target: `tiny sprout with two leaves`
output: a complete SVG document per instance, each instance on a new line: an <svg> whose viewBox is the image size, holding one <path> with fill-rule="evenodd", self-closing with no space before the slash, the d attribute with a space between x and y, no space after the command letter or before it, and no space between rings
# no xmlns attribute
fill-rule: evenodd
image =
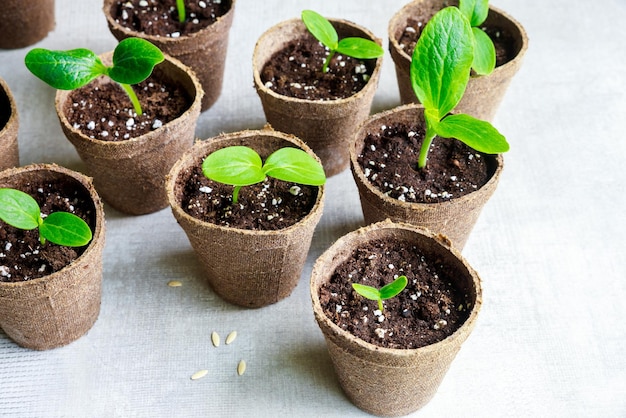
<svg viewBox="0 0 626 418"><path fill-rule="evenodd" d="M489 154L495 154L508 151L509 145L504 137L489 123L465 114L449 114L457 105L465 92L470 75L470 70L474 56L474 43L470 23L457 7L448 7L441 10L428 22L417 43L413 53L410 71L411 83L416 96L423 105L426 125L426 133L419 155L418 168L422 169L426 167L428 153L433 140L437 135L444 138L455 138L477 151Z"/></svg>
<svg viewBox="0 0 626 418"><path fill-rule="evenodd" d="M207 156L202 165L203 172L206 177L217 182L234 186L233 197L233 204L237 204L239 191L241 187L263 182L267 176L285 181L314 186L319 186L325 183L326 178L322 165L310 155L301 149L286 147L273 152L264 163L257 152L247 146L231 146L216 151Z"/></svg>
<svg viewBox="0 0 626 418"><path fill-rule="evenodd" d="M148 78L156 65L163 61L164 57L160 49L149 42L139 38L128 38L121 41L114 50L112 67L106 66L94 52L83 48L65 51L53 51L41 48L36 48L29 51L25 58L25 63L28 69L36 76L54 88L62 90L72 90L82 87L101 75L107 76L121 85L131 101L137 115L141 116L143 112L138 99L130 84L138 84Z"/></svg>
<svg viewBox="0 0 626 418"><path fill-rule="evenodd" d="M318 13L311 10L304 10L301 14L302 20L309 31L316 39L329 49L329 53L323 65L322 72L327 72L329 64L335 53L339 53L348 56L359 59L367 59L378 58L384 54L384 50L376 43L367 39L356 37L349 37L339 40L338 35L335 29L329 21Z"/></svg>
<svg viewBox="0 0 626 418"><path fill-rule="evenodd" d="M403 275L398 277L392 282L379 289L374 287L356 283L352 284L353 289L360 295L368 299L378 301L378 307L381 312L385 310L382 301L394 297L404 290L408 283L407 277Z"/></svg>
<svg viewBox="0 0 626 418"><path fill-rule="evenodd" d="M39 228L39 238L42 245L46 243L46 240L59 245L71 247L79 247L88 244L92 238L91 230L85 221L72 213L64 212L54 212L43 218L39 205L30 195L19 190L7 188L0 188L0 219L12 226L19 229L28 230Z"/></svg>
<svg viewBox="0 0 626 418"><path fill-rule="evenodd" d="M474 44L474 55L472 65L472 69L479 75L488 75L494 70L496 63L496 57L495 48L492 40L479 26L484 23L488 15L489 9L488 0L460 0L458 6L460 10L469 21L471 27Z"/></svg>

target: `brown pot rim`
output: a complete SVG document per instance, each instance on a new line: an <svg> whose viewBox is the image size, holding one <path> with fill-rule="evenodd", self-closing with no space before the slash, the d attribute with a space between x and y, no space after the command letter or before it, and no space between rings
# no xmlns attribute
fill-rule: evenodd
<svg viewBox="0 0 626 418"><path fill-rule="evenodd" d="M165 60L162 62L172 66L181 73L188 77L194 88L196 93L190 106L178 117L170 121L159 128L139 136L119 141L107 141L89 137L74 127L69 122L63 108L64 105L69 98L70 90L57 90L55 97L55 108L59 119L62 125L70 132L78 137L83 142L103 149L110 148L114 149L118 148L145 145L151 145L151 148L162 144L153 139L161 135L162 130L171 129L173 125L180 123L180 121L185 120L195 113L197 107L198 113L201 105L201 101L204 93L201 85L196 75L191 69L175 58L163 53ZM114 51L110 51L99 55L104 63L110 62ZM105 83L109 82L114 83L112 80L106 80Z"/></svg>
<svg viewBox="0 0 626 418"><path fill-rule="evenodd" d="M43 171L51 171L71 178L78 182L88 193L93 202L95 209L95 219L96 223L92 235L92 239L83 253L74 261L60 270L45 276L20 282L0 282L0 296L2 296L2 289L10 291L22 287L35 285L45 281L52 281L61 276L64 276L67 269L71 268L80 263L86 258L91 256L93 252L99 251L99 247L104 245L105 237L105 216L103 204L93 185L92 178L83 174L55 164L41 163L36 163L25 166L7 169L0 174L1 177L7 178L24 173Z"/></svg>
<svg viewBox="0 0 626 418"><path fill-rule="evenodd" d="M354 138L350 144L350 162L352 171L359 181L364 186L379 199L388 204L400 207L406 210L418 208L425 210L460 205L477 199L477 193L482 190L488 189L496 186L498 182L504 167L504 160L502 154L485 155L492 158L495 165L495 170L488 182L478 189L460 197L451 199L447 201L431 203L413 202L404 202L386 195L373 185L366 177L358 161L358 152L356 149L356 145L361 136L365 126L377 120L400 112L411 111L423 111L424 108L422 104L411 103L403 105L372 115L361 124L357 130Z"/></svg>
<svg viewBox="0 0 626 418"><path fill-rule="evenodd" d="M473 328L482 305L482 287L480 277L458 250L453 246L447 238L423 228L408 224L387 220L362 227L341 237L336 241L316 260L311 274L310 293L316 320L322 322L337 337L346 342L357 351L354 355L361 357L357 352L373 352L383 356L387 355L407 359L427 353L437 352L443 346L452 344L459 340L461 344L467 337ZM441 251L449 252L458 259L471 276L476 297L472 310L464 323L457 328L453 334L438 342L421 347L410 349L387 348L369 343L355 336L337 325L323 313L317 290L319 290L314 278L321 275L321 271L325 265L335 261L336 250L347 241L360 236L359 242L367 242L369 231L386 230L403 229L413 233L422 235L435 242L441 247Z"/></svg>
<svg viewBox="0 0 626 418"><path fill-rule="evenodd" d="M218 17L217 20L210 25L198 31L186 35L182 35L178 38L164 37L146 34L142 32L131 29L119 24L113 17L110 12L112 5L116 0L104 0L103 7L103 12L109 25L119 31L127 34L145 39L153 43L165 45L170 44L175 44L179 43L183 40L188 40L192 42L198 38L206 35L210 32L215 32L220 30L221 23L230 19L234 11L236 0L230 0L230 9L223 15Z"/></svg>
<svg viewBox="0 0 626 418"><path fill-rule="evenodd" d="M305 33L306 27L300 18L293 18L278 23L269 28L260 36L255 45L252 59L254 84L257 90L275 99L289 102L313 104L320 107L325 107L334 106L347 102L358 100L362 96L366 94L368 90L377 88L377 83L371 81L379 79L382 64L383 56L376 58L376 62L370 79L362 89L349 97L331 100L313 100L296 98L279 94L268 88L261 82L260 72L265 63L259 62L258 51L262 48L264 39L274 33L282 31L286 28L293 28L298 29L301 33ZM382 40L376 37L375 34L368 29L353 22L343 19L329 18L328 20L334 25L342 25L362 32L371 40L382 46Z"/></svg>
<svg viewBox="0 0 626 418"><path fill-rule="evenodd" d="M4 79L0 76L0 89L4 94L7 98L10 106L10 115L8 120L4 126L0 128L0 138L4 136L8 131L14 127L17 127L19 120L17 105L14 97L8 85Z"/></svg>
<svg viewBox="0 0 626 418"><path fill-rule="evenodd" d="M190 166L192 161L198 156L206 157L206 149L212 146L217 142L228 142L237 138L249 138L259 136L273 136L294 144L312 156L321 164L319 157L301 140L295 136L274 130L268 126L260 130L246 130L229 133L223 133L211 138L199 140L174 164L166 178L166 191L169 204L172 210L177 215L191 223L199 224L207 228L214 228L218 230L227 231L232 234L262 236L280 235L298 228L320 216L323 209L325 192L325 185L319 186L316 202L307 215L292 225L278 230L250 230L219 225L201 220L190 215L184 211L174 193L176 182L182 170Z"/></svg>
<svg viewBox="0 0 626 418"><path fill-rule="evenodd" d="M528 48L529 39L525 29L517 20L504 11L489 4L489 14L493 13L510 22L512 26L516 28L519 34L515 34L515 38L521 40L521 45L519 50L513 59L502 65L495 68L494 73L504 72L509 67L517 64L517 62L522 60ZM419 0L407 4L397 11L389 22L387 31L388 33L389 47L392 52L392 57L396 56L409 62L410 63L412 58L401 47L395 35L394 30L401 21L405 21L411 15L406 11L413 8L418 3L423 2ZM483 76L472 75L472 78L478 78Z"/></svg>

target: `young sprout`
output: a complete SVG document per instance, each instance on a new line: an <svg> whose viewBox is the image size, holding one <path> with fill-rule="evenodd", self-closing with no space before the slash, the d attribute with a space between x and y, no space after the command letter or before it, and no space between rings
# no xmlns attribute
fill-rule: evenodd
<svg viewBox="0 0 626 418"><path fill-rule="evenodd" d="M422 169L426 167L428 152L435 136L457 139L480 152L494 154L508 151L509 145L504 137L488 122L479 120L466 114L448 115L461 100L468 82L474 55L474 45L470 23L456 7L448 7L439 11L427 24L415 47L412 58L410 73L413 90L424 107L424 113L426 124L426 133L419 155L418 168Z"/></svg>
<svg viewBox="0 0 626 418"><path fill-rule="evenodd" d="M44 218L41 214L40 208L35 199L26 193L15 189L5 188L0 188L0 219L10 225L18 229L29 230L39 228L39 238L42 245L46 243L46 240L59 245L71 247L78 247L83 246L90 242L92 238L91 230L85 221L72 213L64 212L54 212Z"/></svg>
<svg viewBox="0 0 626 418"><path fill-rule="evenodd" d="M488 15L489 7L488 0L459 0L459 9L469 21L471 27L474 43L474 53L472 65L472 69L479 75L488 75L494 70L496 63L496 57L495 48L492 40L480 27L484 22Z"/></svg>
<svg viewBox="0 0 626 418"><path fill-rule="evenodd" d="M360 295L368 299L377 301L379 310L382 312L384 309L382 301L396 296L406 287L408 282L408 281L405 275L399 277L392 282L379 289L369 286L356 283L352 284L353 289Z"/></svg>
<svg viewBox="0 0 626 418"><path fill-rule="evenodd" d="M319 14L311 10L304 10L301 14L302 19L309 32L330 51L323 65L322 72L327 72L330 61L336 52L358 59L365 59L378 58L384 54L384 50L376 43L367 39L356 37L349 37L339 40L337 32L329 21Z"/></svg>
<svg viewBox="0 0 626 418"><path fill-rule="evenodd" d="M130 99L137 115L141 116L143 112L138 99L130 84L138 84L148 78L156 65L165 60L162 52L155 46L149 42L138 38L128 38L121 41L113 51L113 66L105 66L95 53L87 49L77 49L66 51L53 51L41 48L36 48L29 51L25 58L25 63L28 69L36 76L54 88L62 90L71 90L79 88L87 84L99 76L104 75L119 83Z"/></svg>
<svg viewBox="0 0 626 418"><path fill-rule="evenodd" d="M182 23L185 21L186 17L186 12L185 7L184 0L176 0L176 4L177 8L179 22Z"/></svg>
<svg viewBox="0 0 626 418"><path fill-rule="evenodd" d="M207 156L202 165L203 174L210 179L222 183L235 186L233 193L233 204L237 204L239 191L242 187L262 182L267 176L282 180L306 185L319 186L325 183L326 179L322 165L305 151L295 148L288 147L282 148L272 153L263 164L261 157L251 148L243 146L231 146L216 151Z"/></svg>

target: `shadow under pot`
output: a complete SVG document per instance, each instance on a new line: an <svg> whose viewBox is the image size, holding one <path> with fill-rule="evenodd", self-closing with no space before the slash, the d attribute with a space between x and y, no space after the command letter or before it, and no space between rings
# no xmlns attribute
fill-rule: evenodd
<svg viewBox="0 0 626 418"><path fill-rule="evenodd" d="M415 226L385 221L361 228L340 238L318 258L313 268L310 287L314 316L324 336L333 366L342 389L353 404L371 414L382 416L400 416L414 412L429 402L435 394L457 353L474 328L482 302L481 282L478 275L446 238ZM360 284L380 289L401 276L406 276L407 284L399 294L384 300L382 310L376 300L367 299L355 291L351 284Z"/></svg>
<svg viewBox="0 0 626 418"><path fill-rule="evenodd" d="M329 72L322 74L322 67L327 51L308 31L301 19L292 19L273 26L260 37L255 46L253 58L253 77L256 90L260 98L267 121L274 129L294 135L303 140L320 157L327 176L338 174L348 167L349 159L347 148L356 128L370 113L371 106L378 83L383 58L358 60L338 54L331 60ZM348 37L362 37L381 44L380 40L368 30L348 21L329 19L341 39ZM281 74L267 66L280 60L285 61L279 66L292 69L286 74ZM297 74L307 74L303 79L294 79ZM347 91L340 91L337 86L349 86Z"/></svg>
<svg viewBox="0 0 626 418"><path fill-rule="evenodd" d="M204 91L201 107L201 111L207 110L217 101L221 94L230 29L233 21L235 0L207 1L203 8L198 2L185 2L187 20L183 23L178 22L178 15L173 1L153 0L150 7L140 7L141 0L105 0L103 10L109 29L118 41L131 37L143 38L160 48L166 54L179 60L194 71Z"/></svg>
<svg viewBox="0 0 626 418"><path fill-rule="evenodd" d="M387 219L416 225L447 236L458 249L462 250L484 206L495 191L503 168L503 156L479 153L457 140L436 137L431 146L426 167L422 169L417 168L419 154L424 135L424 107L420 104L410 104L373 115L360 126L350 147L351 170L358 189L365 222L373 223Z"/></svg>
<svg viewBox="0 0 626 418"><path fill-rule="evenodd" d="M71 212L83 219L92 231L92 240L84 247L65 247L48 241L41 245L38 229L27 231L15 228L0 220L0 241L2 256L0 260L0 326L8 336L21 346L37 350L45 350L66 345L76 340L89 331L97 319L100 311L102 272L102 253L105 241L105 223L103 206L89 178L81 174L56 165L36 164L23 167L9 169L0 173L0 188L16 189L31 195L41 207L41 213L46 215L59 211Z"/></svg>
<svg viewBox="0 0 626 418"><path fill-rule="evenodd" d="M13 49L22 48L33 44L45 38L49 32L53 30L55 26L55 0L31 0L27 1L19 0L3 0L0 14L0 49Z"/></svg>
<svg viewBox="0 0 626 418"><path fill-rule="evenodd" d="M155 67L151 76L143 82L133 87L143 107L143 115L138 117L121 86L106 77L101 77L74 91L57 90L55 105L62 129L69 141L73 144L104 201L116 209L127 214L140 215L155 212L168 206L164 183L165 177L174 163L193 144L202 95L202 88L192 71L177 60L167 56L164 61ZM105 65L110 65L112 52L100 56Z"/></svg>
<svg viewBox="0 0 626 418"><path fill-rule="evenodd" d="M7 168L15 167L19 165L18 133L19 126L19 121L17 107L14 99L8 86L4 80L0 77L0 171Z"/></svg>
<svg viewBox="0 0 626 418"><path fill-rule="evenodd" d="M480 76L472 72L464 96L455 108L457 112L471 115L481 120L492 121L512 79L520 68L528 46L528 37L522 25L504 12L490 5L488 16L482 27L490 37L496 47L496 67L490 75ZM402 104L419 103L411 85L410 72L411 59L415 45L422 30L434 14L444 7L458 5L458 1L444 0L416 0L407 4L393 16L388 25L389 51L394 62L398 85Z"/></svg>
<svg viewBox="0 0 626 418"><path fill-rule="evenodd" d="M205 158L215 151L232 146L246 146L257 152L263 161L276 150L286 147L300 148L319 161L313 152L301 141L293 136L267 129L257 131L244 131L222 135L199 142L175 164L168 177L167 184L168 197L173 214L187 235L193 249L206 272L207 280L214 291L225 301L244 307L257 308L275 303L289 296L298 283L310 246L314 230L322 215L323 207L324 186L306 186L267 177L263 182L243 187L239 190L238 203L232 204L233 186L225 185L207 179L202 172L202 165Z"/></svg>

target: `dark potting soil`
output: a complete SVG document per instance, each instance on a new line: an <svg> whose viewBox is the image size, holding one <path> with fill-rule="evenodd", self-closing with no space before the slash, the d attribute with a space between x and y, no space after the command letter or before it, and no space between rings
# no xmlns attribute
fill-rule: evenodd
<svg viewBox="0 0 626 418"><path fill-rule="evenodd" d="M261 81L268 88L279 94L290 97L309 100L333 100L350 97L364 88L371 76L374 66L374 60L360 60L340 54L335 54L331 60L327 73L322 73L323 64L328 54L328 50L311 35L307 34L301 38L289 42L285 48L275 53L262 70L260 74Z"/></svg>
<svg viewBox="0 0 626 418"><path fill-rule="evenodd" d="M435 343L454 333L467 319L472 308L471 298L450 283L456 272L447 270L440 260L423 253L411 243L394 240L376 240L357 249L347 261L337 267L330 280L320 288L319 294L321 305L326 315L340 327L366 342L387 348L414 349ZM377 301L365 299L354 291L351 283L358 283L380 288L403 274L408 278L408 285L399 295L383 301L384 311L379 310Z"/></svg>
<svg viewBox="0 0 626 418"><path fill-rule="evenodd" d="M270 178L261 183L249 186L245 186L240 189L237 205L232 204L233 186L226 185L209 180L204 176L200 167L195 167L186 177L183 196L179 196L183 210L195 218L218 225L249 230L274 230L286 228L298 222L310 213L317 199L318 187L300 185Z"/></svg>
<svg viewBox="0 0 626 418"><path fill-rule="evenodd" d="M231 0L185 0L186 18L184 22L180 23L176 6L176 0L125 0L115 2L111 11L111 16L121 25L137 32L141 32L147 35L175 38L196 32L209 26L231 9Z"/></svg>
<svg viewBox="0 0 626 418"><path fill-rule="evenodd" d="M5 127L10 118L12 113L10 103L8 96L4 90L0 90L0 132Z"/></svg>
<svg viewBox="0 0 626 418"><path fill-rule="evenodd" d="M421 146L424 136L424 128L420 125L407 126L400 124L391 126L383 126L379 132L367 134L362 152L358 157L358 161L367 179L384 194L396 199L408 202L431 203L447 201L471 193L486 184L493 174L487 161L490 157L474 150L457 140L437 137L433 140L428 156L426 169L418 169L417 165Z"/></svg>
<svg viewBox="0 0 626 418"><path fill-rule="evenodd" d="M509 32L502 28L496 27L484 27L482 28L493 41L496 53L496 67L501 66L514 59L516 55L515 40L513 36ZM410 18L407 21L407 26L398 40L399 44L409 56L412 56L416 44L427 21Z"/></svg>
<svg viewBox="0 0 626 418"><path fill-rule="evenodd" d="M137 116L130 100L119 84L111 82L101 83L97 87L92 83L71 92L68 100L65 105L65 114L70 124L90 138L106 141L121 141L137 137L159 128L182 115L191 105L192 101L181 87L173 83L163 83L152 76L143 82L132 86L140 102L143 112L142 116Z"/></svg>
<svg viewBox="0 0 626 418"><path fill-rule="evenodd" d="M27 231L15 228L0 220L0 282L18 282L43 277L60 270L74 261L82 254L87 247L64 247L47 241L44 245L40 244L38 229ZM59 180L53 182L21 184L16 188L32 196L40 205L42 216L59 211L71 212L86 221L93 231L95 227L95 208L88 193L79 188L73 183Z"/></svg>

